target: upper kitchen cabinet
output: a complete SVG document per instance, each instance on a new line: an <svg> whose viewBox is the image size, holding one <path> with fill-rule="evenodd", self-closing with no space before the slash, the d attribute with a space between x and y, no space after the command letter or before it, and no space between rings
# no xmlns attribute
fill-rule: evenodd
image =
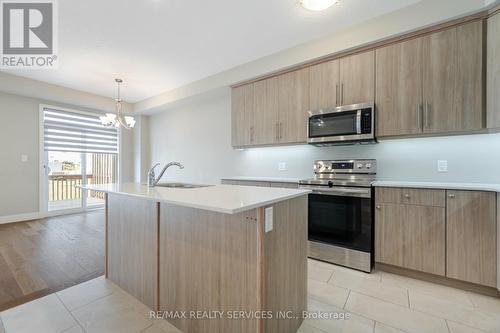
<svg viewBox="0 0 500 333"><path fill-rule="evenodd" d="M370 51L345 57L340 59L339 69L340 81L340 88L339 105L347 105L374 101L375 86L375 51Z"/></svg>
<svg viewBox="0 0 500 333"><path fill-rule="evenodd" d="M253 139L252 144L259 145L278 143L278 77L272 77L272 78L260 81L254 83L254 104L253 127Z"/></svg>
<svg viewBox="0 0 500 333"><path fill-rule="evenodd" d="M340 93L339 60L334 60L322 63L310 67L310 110L315 110L329 108L334 108L340 105Z"/></svg>
<svg viewBox="0 0 500 333"><path fill-rule="evenodd" d="M310 67L310 110L315 110L325 108L333 108L339 106L374 101L374 62L375 60L374 51L370 51L318 64Z"/></svg>
<svg viewBox="0 0 500 333"><path fill-rule="evenodd" d="M394 136L454 132L469 130L478 130L484 128L484 115L483 98L484 94L483 79L483 21L477 21L433 33L428 35L379 48L376 52L376 84L377 136Z"/></svg>
<svg viewBox="0 0 500 333"><path fill-rule="evenodd" d="M488 33L487 42L487 122L487 128L496 128L500 127L500 49L500 13L497 13L489 18L487 28Z"/></svg>
<svg viewBox="0 0 500 333"><path fill-rule="evenodd" d="M232 93L232 146L237 147L265 145L295 143L306 143L307 125L307 111L309 107L309 68L290 72L252 83L233 88Z"/></svg>
<svg viewBox="0 0 500 333"><path fill-rule="evenodd" d="M252 144L254 132L253 124L254 112L254 84L248 84L241 86L232 89L231 105L232 139L232 146L238 147Z"/></svg>
<svg viewBox="0 0 500 333"><path fill-rule="evenodd" d="M377 136L389 136L415 134L421 133L422 125L422 49L423 42L421 38L416 38L411 40L390 45L376 50L376 92L377 120Z"/></svg>
<svg viewBox="0 0 500 333"><path fill-rule="evenodd" d="M307 137L307 111L309 108L309 67L303 69L286 73L282 75L278 76L278 112L279 120L277 126L279 143L306 143Z"/></svg>
<svg viewBox="0 0 500 333"><path fill-rule="evenodd" d="M483 24L481 20L457 27L434 33L423 38L423 133L429 133L450 132L468 130L477 130L483 128Z"/></svg>

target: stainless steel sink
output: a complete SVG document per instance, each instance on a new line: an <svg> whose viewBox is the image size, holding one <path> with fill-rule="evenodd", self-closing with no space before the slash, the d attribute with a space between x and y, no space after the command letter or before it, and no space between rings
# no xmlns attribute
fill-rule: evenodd
<svg viewBox="0 0 500 333"><path fill-rule="evenodd" d="M211 185L202 185L198 184L180 183L176 183L170 182L172 183L160 183L156 184L157 187L161 187L176 188L184 189L197 188L213 186Z"/></svg>

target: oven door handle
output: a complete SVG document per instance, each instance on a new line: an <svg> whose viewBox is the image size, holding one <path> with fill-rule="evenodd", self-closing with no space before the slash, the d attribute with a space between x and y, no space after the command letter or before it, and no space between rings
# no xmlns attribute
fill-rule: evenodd
<svg viewBox="0 0 500 333"><path fill-rule="evenodd" d="M371 198L371 188L355 188L337 187L329 188L313 186L300 186L298 188L311 190L313 194L319 194L337 196L347 196L354 197Z"/></svg>

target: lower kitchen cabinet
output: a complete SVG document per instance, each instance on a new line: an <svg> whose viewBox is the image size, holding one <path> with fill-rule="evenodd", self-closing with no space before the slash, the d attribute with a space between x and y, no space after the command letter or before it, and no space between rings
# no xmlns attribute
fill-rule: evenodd
<svg viewBox="0 0 500 333"><path fill-rule="evenodd" d="M447 202L446 206L447 214L447 277L483 285L495 287L497 282L496 253L496 193L477 191L449 191L447 193Z"/></svg>
<svg viewBox="0 0 500 333"><path fill-rule="evenodd" d="M445 275L446 249L445 243L446 231L446 226L445 207L406 205L406 218L403 230L403 240L404 246L403 250L404 256L403 261L404 267L429 273L439 275Z"/></svg>
<svg viewBox="0 0 500 333"><path fill-rule="evenodd" d="M375 233L376 241L375 255L378 262L439 275L445 275L446 237L446 227L445 208L440 206L441 200L437 192L435 205L419 205L407 204L403 202L410 197L398 189L378 189L376 193ZM417 190L412 190L413 193L420 195ZM437 191L442 193L444 199L444 191Z"/></svg>
<svg viewBox="0 0 500 333"><path fill-rule="evenodd" d="M493 192L477 191L441 190L390 188L376 187L375 232L375 258L376 262L443 276L454 279L492 287L497 287L497 194Z"/></svg>
<svg viewBox="0 0 500 333"><path fill-rule="evenodd" d="M403 267L403 247L404 249L403 236L404 222L406 214L405 205L397 204L381 204L376 204L375 221L375 257L377 262Z"/></svg>

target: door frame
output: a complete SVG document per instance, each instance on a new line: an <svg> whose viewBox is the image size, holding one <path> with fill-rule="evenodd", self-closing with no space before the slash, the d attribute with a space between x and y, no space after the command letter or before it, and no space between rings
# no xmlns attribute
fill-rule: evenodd
<svg viewBox="0 0 500 333"><path fill-rule="evenodd" d="M41 216L54 216L78 213L95 210L103 209L105 207L87 207L86 190L82 190L82 208L77 208L65 209L54 211L48 211L48 177L46 180L46 171L45 167L48 162L48 156L44 148L44 108L50 108L84 115L97 116L104 113L98 112L94 112L84 111L47 104L39 104L39 186L39 212ZM120 128L117 132L118 138L118 155L117 180L119 180L120 172L120 158L121 136L121 132ZM82 183L86 178L86 157L83 157L81 166L82 172ZM83 156L86 153L82 153Z"/></svg>

